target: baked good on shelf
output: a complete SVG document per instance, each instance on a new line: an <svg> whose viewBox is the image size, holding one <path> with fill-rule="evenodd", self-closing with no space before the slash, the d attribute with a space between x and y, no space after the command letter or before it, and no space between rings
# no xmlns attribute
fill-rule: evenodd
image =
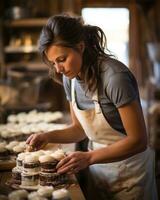
<svg viewBox="0 0 160 200"><path fill-rule="evenodd" d="M6 149L8 149L11 155L14 154L13 148L19 144L19 141L13 141L9 142L6 146Z"/></svg>

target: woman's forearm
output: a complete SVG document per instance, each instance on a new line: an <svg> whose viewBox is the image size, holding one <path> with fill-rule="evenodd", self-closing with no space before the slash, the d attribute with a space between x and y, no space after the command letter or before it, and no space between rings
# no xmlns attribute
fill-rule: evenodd
<svg viewBox="0 0 160 200"><path fill-rule="evenodd" d="M57 130L51 131L46 133L46 136L48 143L73 143L78 142L84 139L85 137L86 139L86 136L83 130L79 127L75 125L69 125L69 126L61 130Z"/></svg>
<svg viewBox="0 0 160 200"><path fill-rule="evenodd" d="M131 138L129 137L127 137L105 148L100 148L102 149L95 150L88 152L90 155L90 164L101 163L107 163L119 161L126 159L129 157L141 152L145 150L146 148L146 144L143 145L143 142L139 142L135 141Z"/></svg>

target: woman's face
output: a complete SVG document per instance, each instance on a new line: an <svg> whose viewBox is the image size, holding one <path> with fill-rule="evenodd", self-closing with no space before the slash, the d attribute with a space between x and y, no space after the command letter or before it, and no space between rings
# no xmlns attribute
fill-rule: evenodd
<svg viewBox="0 0 160 200"><path fill-rule="evenodd" d="M82 63L82 54L83 52L82 45L77 46L78 50L76 50L72 48L65 47L53 45L54 46L50 46L46 52L46 55L48 60L55 69L57 73L61 73L63 74L70 79L71 79L77 76L80 76L80 74Z"/></svg>

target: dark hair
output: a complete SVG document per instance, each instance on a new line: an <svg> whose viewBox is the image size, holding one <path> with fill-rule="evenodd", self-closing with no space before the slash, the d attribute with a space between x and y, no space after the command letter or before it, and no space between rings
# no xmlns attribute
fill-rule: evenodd
<svg viewBox="0 0 160 200"><path fill-rule="evenodd" d="M98 26L85 25L80 17L73 17L66 15L57 15L50 17L47 23L43 28L40 36L39 43L39 51L42 58L45 63L49 65L47 58L45 53L47 48L54 44L66 47L73 48L76 50L76 46L79 42L84 41L85 45L85 49L83 53L83 62L81 70L81 73L84 78L84 80L87 85L89 90L93 92L96 88L98 83L99 77L99 70L100 62L104 59L109 57L109 55L105 53L106 42L106 38L104 33ZM52 70L55 79L56 75L55 71Z"/></svg>

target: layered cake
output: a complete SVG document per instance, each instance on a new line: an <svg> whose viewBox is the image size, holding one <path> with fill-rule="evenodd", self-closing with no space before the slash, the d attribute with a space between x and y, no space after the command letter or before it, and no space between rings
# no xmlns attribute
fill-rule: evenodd
<svg viewBox="0 0 160 200"><path fill-rule="evenodd" d="M67 174L61 174L57 173L56 165L57 165L59 161L65 157L63 150L58 150L54 152L53 151L49 151L39 150L40 151L32 152L27 152L19 153L16 160L16 166L12 171L12 182L16 184L21 184L22 188L25 186L26 188L29 187L40 185L41 186L58 186L64 184L68 182L68 178Z"/></svg>
<svg viewBox="0 0 160 200"><path fill-rule="evenodd" d="M38 185L39 181L39 177L40 165L38 158L39 157L31 154L30 155L26 155L23 162L23 170L21 176L21 185L24 186L34 186Z"/></svg>
<svg viewBox="0 0 160 200"><path fill-rule="evenodd" d="M21 171L23 167L23 161L25 158L25 156L30 155L28 152L21 152L23 153L19 153L16 160L16 165Z"/></svg>
<svg viewBox="0 0 160 200"><path fill-rule="evenodd" d="M49 152L45 155L40 157L39 159L41 164L40 181L40 185L44 186L45 185L52 186L56 186L61 184L65 184L68 179L67 175L65 174L61 174L57 173L56 165L57 165L59 161L65 157L64 151L59 149L53 153L49 153Z"/></svg>
<svg viewBox="0 0 160 200"><path fill-rule="evenodd" d="M23 172L29 174L38 174L40 170L40 168L39 157L35 155L31 154L27 155L26 155L23 162Z"/></svg>
<svg viewBox="0 0 160 200"><path fill-rule="evenodd" d="M21 175L21 186L29 187L36 186L39 184L39 174L29 174L22 172Z"/></svg>
<svg viewBox="0 0 160 200"><path fill-rule="evenodd" d="M41 172L52 173L56 172L56 165L58 164L58 160L53 157L49 155L43 155L39 157L40 164L41 168Z"/></svg>
<svg viewBox="0 0 160 200"><path fill-rule="evenodd" d="M26 152L24 153L22 153L18 154L18 155L16 159L16 168L15 166L12 170L12 182L13 184L17 184L20 185L21 183L21 175L23 168L23 161L26 155L28 155L28 153Z"/></svg>
<svg viewBox="0 0 160 200"><path fill-rule="evenodd" d="M52 196L52 200L71 200L70 195L68 190L64 188L61 189L53 191Z"/></svg>
<svg viewBox="0 0 160 200"><path fill-rule="evenodd" d="M39 179L40 182L38 183L42 186L56 186L63 183L64 182L60 181L60 175L57 173L50 173L40 172L39 177L40 181Z"/></svg>

